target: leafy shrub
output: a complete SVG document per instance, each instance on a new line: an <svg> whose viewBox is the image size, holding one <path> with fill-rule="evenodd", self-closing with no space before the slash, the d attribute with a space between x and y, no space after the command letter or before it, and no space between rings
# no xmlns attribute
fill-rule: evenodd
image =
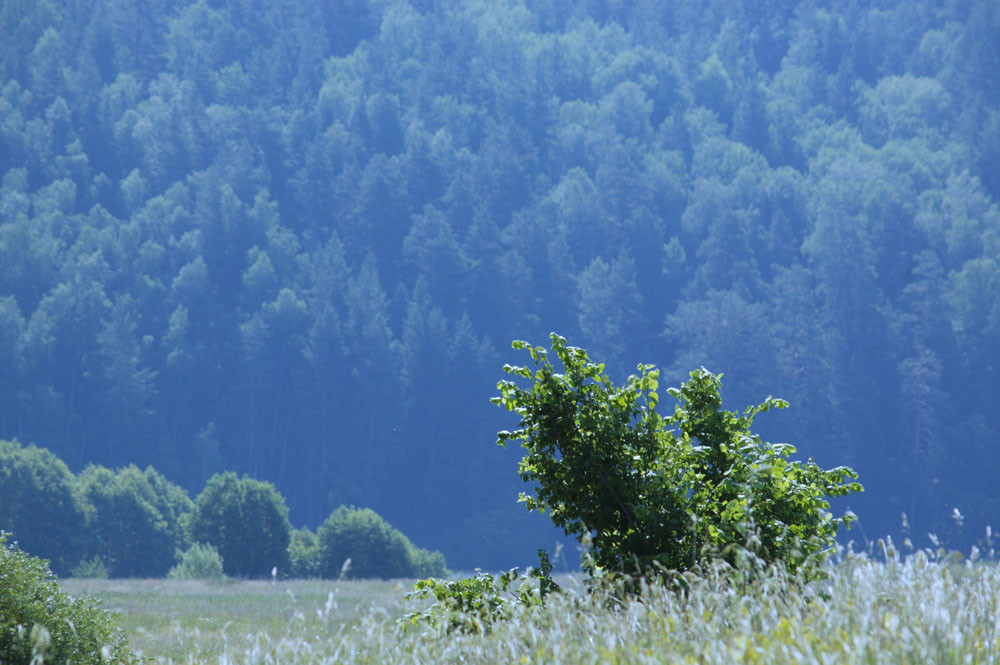
<svg viewBox="0 0 1000 665"><path fill-rule="evenodd" d="M222 557L225 574L236 577L259 578L270 577L273 567L284 572L287 568L291 526L288 519L288 510L284 500L271 483L256 480L245 476L240 479L233 471L212 476L197 499L190 519L189 534L191 541L213 545Z"/></svg>
<svg viewBox="0 0 1000 665"><path fill-rule="evenodd" d="M169 482L150 466L143 472L132 464L115 473L101 465L87 466L77 479L79 493L85 505L91 553L102 558L112 577L160 577L167 573L176 560L175 552L184 545L183 521L194 505L183 489Z"/></svg>
<svg viewBox="0 0 1000 665"><path fill-rule="evenodd" d="M749 429L756 415L788 404L773 397L740 413L721 410L721 377L702 369L691 372L689 381L667 392L678 402L668 417L658 415L658 370L646 364L621 387L613 386L602 365L591 362L583 349L568 346L565 339L552 333L552 350L564 367L557 373L544 349L518 341L512 346L528 351L536 368L505 366L506 373L531 382L525 389L513 381L500 381L497 403L521 416L518 430L498 433L498 444L517 440L527 451L520 463L520 478L535 485L533 495L520 495L529 509L548 513L555 524L591 545L591 564L599 569L630 574L645 572L654 566L677 570L689 570L705 557L721 557L733 564L749 553L766 563L781 562L791 569L818 563L832 547L838 527L849 523L849 517L832 518L826 498L861 490L856 474L846 466L824 471L811 460L805 463L788 461L795 448L789 445L765 443Z"/></svg>
<svg viewBox="0 0 1000 665"><path fill-rule="evenodd" d="M320 550L318 536L306 527L292 531L289 547L289 577L301 579L315 578L319 576L320 566Z"/></svg>
<svg viewBox="0 0 1000 665"><path fill-rule="evenodd" d="M354 578L394 578L413 577L430 570L431 574L446 574L444 558L438 551L433 553L417 548L402 534L371 509L341 506L332 513L317 531L320 549L320 575L327 578L335 578L343 575Z"/></svg>
<svg viewBox="0 0 1000 665"><path fill-rule="evenodd" d="M0 529L13 533L22 549L34 555L49 559L54 570L61 574L67 572L79 559L79 542L84 530L84 512L73 490L73 477L66 465L50 451L32 446L22 447L20 442L0 440Z"/></svg>
<svg viewBox="0 0 1000 665"><path fill-rule="evenodd" d="M179 563L170 569L167 575L168 579L208 580L220 580L225 578L223 560L216 549L210 545L195 543L180 555Z"/></svg>
<svg viewBox="0 0 1000 665"><path fill-rule="evenodd" d="M113 624L112 617L94 601L72 598L60 589L58 583L43 560L30 556L7 542L8 533L0 536L0 661L6 665L26 665L44 662L94 665L139 664L141 660L128 649L124 633Z"/></svg>
<svg viewBox="0 0 1000 665"><path fill-rule="evenodd" d="M431 577L442 577L448 575L445 557L440 551L431 551L413 546L411 545L409 556L411 564L411 576L420 578Z"/></svg>
<svg viewBox="0 0 1000 665"><path fill-rule="evenodd" d="M405 626L417 626L423 623L444 634L455 632L486 634L496 622L510 619L518 608L541 606L548 594L560 589L550 576L552 568L546 553L540 549L541 567L521 573L515 568L496 576L479 571L474 577L452 580L431 578L419 580L412 591L405 596L406 600L435 600L432 604L420 611L408 614L399 620L399 624Z"/></svg>
<svg viewBox="0 0 1000 665"><path fill-rule="evenodd" d="M321 575L327 578L336 578L342 574L352 578L400 578L410 575L409 543L403 534L393 528L372 509L341 506L335 510L319 528L317 532L321 550Z"/></svg>

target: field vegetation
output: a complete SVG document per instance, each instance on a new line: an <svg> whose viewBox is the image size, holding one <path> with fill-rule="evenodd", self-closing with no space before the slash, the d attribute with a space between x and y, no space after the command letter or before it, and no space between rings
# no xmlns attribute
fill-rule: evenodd
<svg viewBox="0 0 1000 665"><path fill-rule="evenodd" d="M559 576L564 593L551 595L545 606L525 606L487 632L442 634L423 625L400 624L398 618L411 610L400 594L403 583L382 581L232 581L223 583L143 581L68 580L63 584L73 593L93 592L117 612L135 647L158 662L221 663L728 663L1000 663L1000 571L994 561L957 561L940 551L919 551L900 558L887 543L888 558L849 554L828 568L826 578L805 582L773 566L744 584L725 566L710 568L702 576L686 575L682 584L646 586L640 596L622 602L606 590L587 594L575 577Z"/></svg>
<svg viewBox="0 0 1000 665"><path fill-rule="evenodd" d="M117 614L118 624L127 632L132 649L158 660L178 662L216 662L224 654L231 660L245 660L244 654L260 641L276 643L297 636L302 639L311 632L310 643L314 643L335 627L342 630L357 624L376 607L392 611L401 604L405 585L398 581L373 581L281 580L274 584L270 581L229 579L216 581L145 579L68 579L62 581L63 588L74 596L91 595L103 601L104 608Z"/></svg>

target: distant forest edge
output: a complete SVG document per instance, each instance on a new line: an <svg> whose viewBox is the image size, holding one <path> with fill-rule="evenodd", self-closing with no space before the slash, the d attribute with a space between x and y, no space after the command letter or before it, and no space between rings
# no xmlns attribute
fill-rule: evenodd
<svg viewBox="0 0 1000 665"><path fill-rule="evenodd" d="M1000 4L993 0L820 1L372 0L258 2L254 0L38 0L0 4L0 435L49 449L77 473L89 465L153 467L192 494L223 469L269 481L283 494L294 522L316 526L339 504L369 506L416 540L442 550L455 568L523 566L559 535L515 504L517 452L492 445L509 418L490 404L511 339L542 340L552 329L587 349L619 379L641 362L656 363L674 385L699 365L726 374L726 406L737 409L774 393L794 408L761 424L762 436L795 444L803 455L856 468L869 491L851 504L868 536L897 531L904 511L915 536L955 529L954 507L965 516L957 545L1000 523L995 471L1000 467L1000 69Z"/></svg>
<svg viewBox="0 0 1000 665"><path fill-rule="evenodd" d="M185 490L169 481L151 467L142 470L132 465L113 471L99 465L89 465L75 477L64 462L47 450L0 439L0 529L24 551L49 560L52 570L62 576L203 579L221 578L226 575L242 578L411 578L448 575L443 554L418 548L371 509L342 506L333 511L317 530L292 528L285 500L270 483L227 472L213 475L193 502Z"/></svg>

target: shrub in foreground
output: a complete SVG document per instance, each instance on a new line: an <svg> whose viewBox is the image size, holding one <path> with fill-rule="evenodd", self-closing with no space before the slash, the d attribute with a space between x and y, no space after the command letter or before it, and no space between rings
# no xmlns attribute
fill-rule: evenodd
<svg viewBox="0 0 1000 665"><path fill-rule="evenodd" d="M9 534L1 534L0 539L0 663L7 665L31 665L44 662L84 665L137 665L141 660L128 649L125 635L114 623L111 616L94 601L71 598L61 590L45 561L29 555L7 542Z"/></svg>
<svg viewBox="0 0 1000 665"><path fill-rule="evenodd" d="M528 509L545 513L568 534L589 542L592 566L608 571L641 574L652 568L688 571L704 559L722 558L733 564L748 555L768 563L781 563L791 570L818 565L832 547L839 527L849 523L851 516L831 517L827 498L862 490L854 471L844 466L824 471L811 460L804 463L788 460L795 450L791 445L766 443L750 429L756 415L788 405L772 397L739 413L721 409L721 377L701 368L690 373L690 380L666 392L677 402L665 417L657 412L659 371L651 365L640 365L624 386L615 386L604 372L604 365L591 362L586 352L552 333L552 351L563 367L557 372L544 348L517 341L512 346L529 352L534 368L508 365L503 369L516 380L501 381L495 403L520 416L518 430L498 433L498 443L519 442L526 452L520 463L520 478L534 485L534 493L520 495Z"/></svg>
<svg viewBox="0 0 1000 665"><path fill-rule="evenodd" d="M319 560L319 572L322 577L333 578L344 576L352 578L401 578L422 575L446 575L444 556L437 552L430 552L417 548L402 534L371 509L341 506L332 513L317 531L320 551Z"/></svg>
<svg viewBox="0 0 1000 665"><path fill-rule="evenodd" d="M770 566L810 577L833 547L839 526L850 523L850 517L832 518L827 498L862 490L854 471L844 466L824 471L811 460L803 464L787 459L796 449L786 444L767 444L749 430L756 415L788 404L772 397L739 413L721 409L721 377L702 368L691 373L689 381L667 391L678 403L666 418L657 412L659 371L651 365L640 365L623 387L616 387L604 372L604 365L591 362L586 352L552 333L552 351L563 367L557 372L545 349L515 340L513 348L528 351L535 368L505 365L504 372L530 384L524 388L515 380L500 381L494 403L520 416L519 429L497 433L500 446L516 440L527 451L519 465L521 479L534 484L534 494L520 494L530 511L548 512L553 522L588 547L584 565L594 583L620 598L641 591L648 578L684 580L679 572L703 570L719 563L749 579ZM512 573L496 579L482 575L464 580L422 580L409 597L436 599L428 609L406 617L412 624L426 623L440 630L486 631L496 621L509 618L513 606L506 596L517 577ZM539 603L557 587L551 578L547 554L540 550ZM521 595L524 605L533 597Z"/></svg>
<svg viewBox="0 0 1000 665"><path fill-rule="evenodd" d="M522 573L515 568L495 576L478 570L476 576L460 579L439 579L432 577L417 581L413 591L404 596L406 600L434 600L432 604L419 611L410 613L398 620L398 624L405 629L427 625L442 636L455 632L481 635L490 632L496 622L509 620L517 613L527 608L544 606L545 600L550 593L561 590L551 577L552 566L545 551L539 550L541 567Z"/></svg>

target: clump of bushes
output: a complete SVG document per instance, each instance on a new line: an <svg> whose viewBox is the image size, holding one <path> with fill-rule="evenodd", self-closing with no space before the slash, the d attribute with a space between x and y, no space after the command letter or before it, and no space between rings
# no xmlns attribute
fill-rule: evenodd
<svg viewBox="0 0 1000 665"><path fill-rule="evenodd" d="M292 531L289 546L289 577L301 579L315 578L320 576L319 540L316 534L306 527Z"/></svg>
<svg viewBox="0 0 1000 665"><path fill-rule="evenodd" d="M65 463L48 450L29 445L25 447L17 441L0 440L0 529L14 533L24 551L50 560L53 570L60 574L67 573L76 562L71 554L79 552L79 542L84 533L84 512L81 501L74 490L74 478Z"/></svg>
<svg viewBox="0 0 1000 665"><path fill-rule="evenodd" d="M245 578L270 578L274 569L283 577L309 578L318 577L423 577L447 574L443 554L418 548L372 510L340 507L316 533L306 528L292 530L285 501L272 484L229 472L213 475L195 501L151 467L141 470L132 464L117 471L91 464L76 477L52 452L13 441L0 441L0 529L13 532L26 552L51 558L56 573L89 578L124 577L169 577L195 579L217 579L226 575ZM349 570L341 571L347 558L352 562Z"/></svg>
<svg viewBox="0 0 1000 665"><path fill-rule="evenodd" d="M411 544L409 550L409 555L411 567L410 576L419 578L432 577L438 577L448 575L445 557L440 551L432 551L414 546Z"/></svg>
<svg viewBox="0 0 1000 665"><path fill-rule="evenodd" d="M167 575L168 579L211 580L221 580L225 578L223 562L222 558L214 546L196 543L179 555L179 563L170 569Z"/></svg>
<svg viewBox="0 0 1000 665"><path fill-rule="evenodd" d="M495 575L477 570L476 576L460 579L439 579L435 577L419 580L412 591L405 596L406 600L433 600L434 602L420 611L409 613L397 621L405 629L426 624L442 635L457 632L471 634L487 634L496 622L509 620L520 610L543 606L548 595L561 589L551 576L552 566L546 552L539 549L540 567L520 573L517 568Z"/></svg>
<svg viewBox="0 0 1000 665"><path fill-rule="evenodd" d="M444 557L440 552L429 552L416 547L402 534L371 509L342 506L335 510L319 528L317 534L319 545L319 569L321 576L329 578L345 577L354 578L400 578L424 576L442 576L447 574Z"/></svg>
<svg viewBox="0 0 1000 665"><path fill-rule="evenodd" d="M138 665L142 661L128 647L125 635L114 623L111 615L101 609L96 601L73 598L61 590L46 562L23 552L14 544L8 542L9 534L0 533L0 663L7 665L29 665L45 662L85 665Z"/></svg>
<svg viewBox="0 0 1000 665"><path fill-rule="evenodd" d="M162 577L176 561L175 552L186 543L181 523L183 517L192 511L193 504L183 489L167 480L150 466L144 472L133 465L114 471L98 465L90 465L78 476L76 483L86 514L88 549L106 568L110 577Z"/></svg>

